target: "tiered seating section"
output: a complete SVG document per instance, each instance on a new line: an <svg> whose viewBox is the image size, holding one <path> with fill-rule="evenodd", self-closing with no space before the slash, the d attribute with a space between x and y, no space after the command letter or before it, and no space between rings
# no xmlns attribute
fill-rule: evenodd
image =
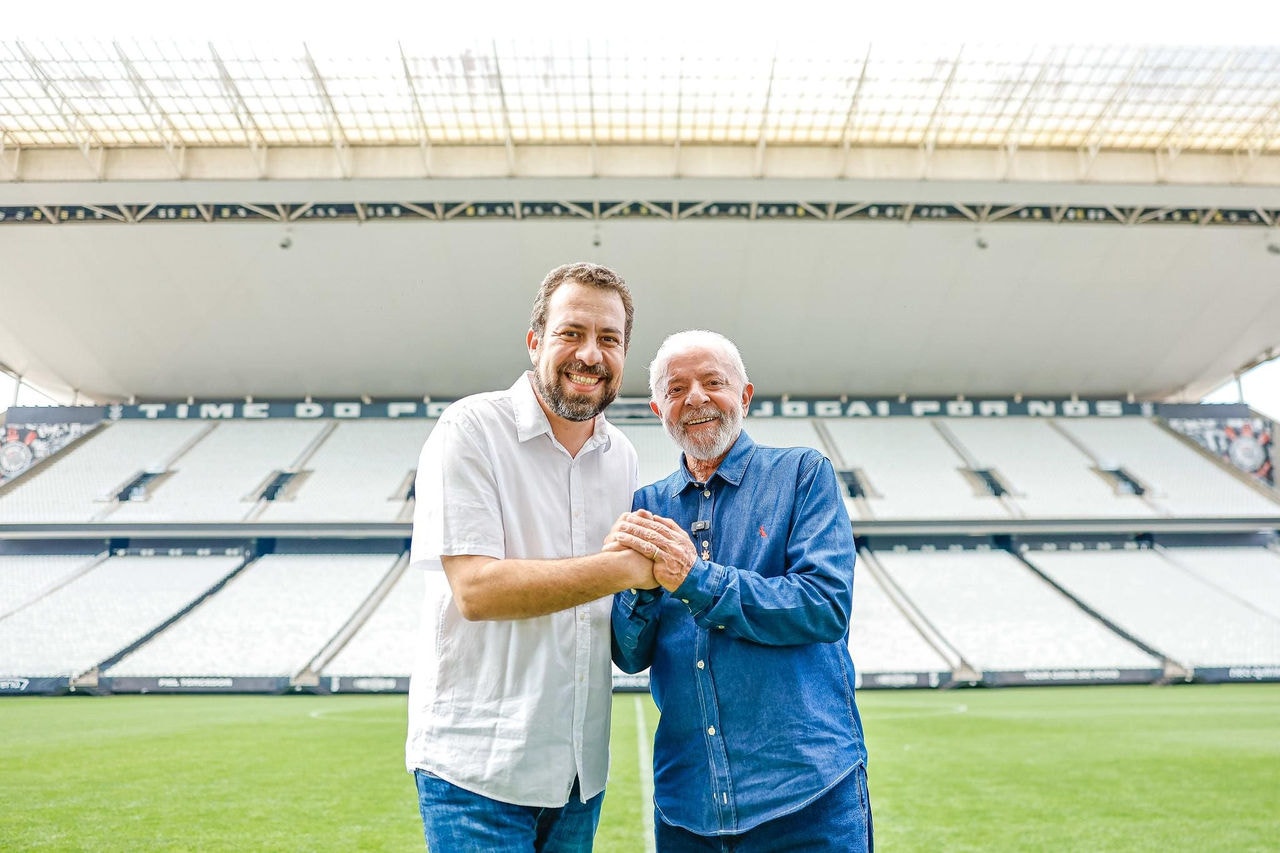
<svg viewBox="0 0 1280 853"><path fill-rule="evenodd" d="M88 435L17 480L0 497L0 519L13 522L70 523L92 522L114 508L113 495L141 472L164 472L181 451L213 428L212 423L191 421L167 421L153 422L128 421L102 425Z"/></svg>
<svg viewBox="0 0 1280 853"><path fill-rule="evenodd" d="M303 521L346 522L356 521L387 522L412 520L406 511L412 507L406 496L418 455L434 423L428 420L380 420L367 422L351 421L339 423L315 452L301 467L308 472L296 490L289 490L286 498L268 503L257 519L267 522Z"/></svg>
<svg viewBox="0 0 1280 853"><path fill-rule="evenodd" d="M107 518L114 523L171 521L194 522L227 522L244 520L256 509L256 495L272 472L294 468L304 461L309 447L321 438L327 424L317 421L291 420L221 422L170 464L171 476L155 489L147 500L121 502Z"/></svg>
<svg viewBox="0 0 1280 853"><path fill-rule="evenodd" d="M1280 528L1280 500L1152 421L1132 418L879 419L748 420L747 429L762 444L818 446L863 492L846 498L861 544L849 641L863 687L1119 681L1280 679L1280 553L1257 535L1209 543L1084 534L1076 540L1016 533L944 544L940 535L885 538L871 522L1132 520L1136 529L1150 520L1263 519ZM434 421L123 421L107 425L0 490L0 523L82 525L86 537L96 528L153 524L238 524L241 539L284 525L400 525L397 531L341 550L371 553L265 553L210 548L102 549L102 553L58 556L0 553L0 694L39 678L85 689L128 691L207 689L404 690L412 668L424 582L405 554L412 499L407 493L419 451ZM642 481L667 476L680 456L658 422L621 422L640 455ZM124 485L145 473L157 475L136 500L115 500ZM297 476L271 501L262 489L281 472ZM315 542L296 532L292 551L315 551ZM1143 494L1121 487L1119 469Z"/></svg>
<svg viewBox="0 0 1280 853"><path fill-rule="evenodd" d="M1181 570L1177 563L1178 552L1135 551L1028 552L1028 559L1054 581L1072 590L1082 602L1139 640L1160 650L1184 666L1200 669L1280 665L1280 620L1269 613L1280 601L1265 601L1265 611L1195 574Z"/></svg>
<svg viewBox="0 0 1280 853"><path fill-rule="evenodd" d="M261 557L232 579L218 594L191 611L185 618L106 670L103 674L114 678L146 676L187 676L290 677L302 671L351 617L396 563L398 555L272 555Z"/></svg>
<svg viewBox="0 0 1280 853"><path fill-rule="evenodd" d="M881 580L883 573L874 571L869 551L862 549L855 575L855 594L851 619L849 643L863 686L936 686L950 680L950 675L961 666L960 656L934 633L929 632L926 624L915 616L909 605L890 597Z"/></svg>
<svg viewBox="0 0 1280 853"><path fill-rule="evenodd" d="M1173 563L1217 588L1225 594L1243 602L1269 616L1280 620L1280 554L1268 549L1242 549L1214 547L1180 547L1163 552Z"/></svg>
<svg viewBox="0 0 1280 853"><path fill-rule="evenodd" d="M52 592L34 600L0 620L0 676L79 676L140 640L199 599L242 563L239 557L153 556L123 556L110 558Z"/></svg>
<svg viewBox="0 0 1280 853"><path fill-rule="evenodd" d="M1077 602L1039 577L1015 556L1005 551L979 550L880 551L871 557L972 670L984 674L989 681L1004 673L1117 670L1140 670L1139 680L1151 680L1162 671L1161 660L1129 642L1082 609Z"/></svg>
<svg viewBox="0 0 1280 853"><path fill-rule="evenodd" d="M372 675L394 678L407 678L412 671L418 641L425 584L422 571L414 569L403 572L388 594L360 628L323 668L325 676L355 679Z"/></svg>
<svg viewBox="0 0 1280 853"><path fill-rule="evenodd" d="M951 420L945 426L973 459L975 467L993 470L1014 489L1006 501L1012 515L1027 518L1082 518L1115 517L1138 518L1156 515L1158 511L1139 495L1120 493L1099 473L1099 463L1076 443L1060 423L1026 419L1005 419L998 421ZM1143 420L1141 425L1148 429L1152 426Z"/></svg>
<svg viewBox="0 0 1280 853"><path fill-rule="evenodd" d="M1087 446L1098 459L1108 466L1123 465L1149 487L1149 499L1161 514L1171 516L1235 516L1275 514L1275 500L1246 488L1238 481L1222 475L1224 469L1213 459L1197 452L1174 435L1148 420L1095 418L1060 422L1061 428Z"/></svg>
<svg viewBox="0 0 1280 853"><path fill-rule="evenodd" d="M861 551L849 643L864 687L936 686L961 681L997 684L1280 678L1280 555L1262 546L1195 548L1123 547L1097 543L1074 551L1047 544L1014 552L991 548L896 548ZM27 602L0 619L0 677L83 677L89 673L117 691L178 689L187 681L201 688L213 677L286 689L310 674L323 690L403 689L412 669L423 584L421 570L405 567L404 554L267 555L243 564L241 556L121 556L59 560L8 558L0 561L0 588L25 596Z"/></svg>
<svg viewBox="0 0 1280 853"><path fill-rule="evenodd" d="M947 519L1007 518L1010 514L1002 502L990 493L980 492L961 472L965 462L930 419L894 419L861 421L828 421L824 425L845 468L859 472L869 496L849 503L853 518L938 520Z"/></svg>
<svg viewBox="0 0 1280 853"><path fill-rule="evenodd" d="M848 500L852 517L856 520L1057 519L1280 517L1280 500L1153 421L1139 418L1002 418L748 419L746 427L758 442L781 446L804 445L821 449L840 470L856 472L866 495ZM435 421L410 419L334 421L125 421L104 425L72 448L18 479L0 497L0 517L15 522L201 523L242 521L332 523L409 521L412 513L407 493L420 448ZM672 472L680 455L658 422L620 422L619 426L639 451L641 482L652 482ZM143 471L162 475L137 499L116 502L112 495ZM259 500L260 493L279 471L297 475L275 500ZM1124 491L1106 471L1122 470L1144 489L1141 495ZM974 472L988 471L1007 493L995 496Z"/></svg>
<svg viewBox="0 0 1280 853"><path fill-rule="evenodd" d="M24 607L50 593L91 567L97 562L97 558L78 555L25 556L24 555L0 556L0 618Z"/></svg>

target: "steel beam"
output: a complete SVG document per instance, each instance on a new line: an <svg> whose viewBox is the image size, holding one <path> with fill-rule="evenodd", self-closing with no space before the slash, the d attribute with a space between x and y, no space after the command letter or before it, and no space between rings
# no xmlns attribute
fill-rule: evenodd
<svg viewBox="0 0 1280 853"><path fill-rule="evenodd" d="M17 46L47 96L54 104L60 117L71 135L75 138L76 144L96 179L101 180L104 176L104 147L84 116L77 111L57 84L44 69L39 61L27 48L24 43L18 42Z"/></svg>
<svg viewBox="0 0 1280 853"><path fill-rule="evenodd" d="M496 40L492 40L491 45L495 73L494 78L498 89L503 125L504 138L508 167L508 173L511 177L516 175L516 166L513 135L506 96L501 65L499 58Z"/></svg>
<svg viewBox="0 0 1280 853"><path fill-rule="evenodd" d="M184 178L185 145L175 124L163 108L134 64L118 42L112 42L114 49L141 102L153 121L167 155L173 165L178 178Z"/></svg>
<svg viewBox="0 0 1280 853"><path fill-rule="evenodd" d="M1105 136L1099 133L1099 129L1117 107L1125 102L1133 83L1134 79L1145 64L1147 51L1143 48L1139 53L1137 60L1130 66L1122 80L1113 91L1110 99L1103 109L1095 118L1089 129L1084 136L1084 143L1078 150L1081 159L1079 180L1086 179L1105 141Z"/></svg>
<svg viewBox="0 0 1280 853"><path fill-rule="evenodd" d="M767 143L766 132L773 87L776 72L777 54L776 50L771 61L769 77L762 106L761 119L757 135L755 163L755 177L764 177L764 161Z"/></svg>
<svg viewBox="0 0 1280 853"><path fill-rule="evenodd" d="M848 163L851 150L854 125L857 118L861 94L867 79L868 69L872 51L871 43L868 43L866 51L863 55L859 76L850 100L841 134L841 148L842 152L841 177L847 177Z"/></svg>
<svg viewBox="0 0 1280 853"><path fill-rule="evenodd" d="M236 83L211 41L207 46L212 59L219 73L221 85L231 104L234 115L243 132L259 176L266 177L268 173L267 156L268 145L265 137L255 120Z"/></svg>
<svg viewBox="0 0 1280 853"><path fill-rule="evenodd" d="M1011 170L1015 156L1020 145L1018 138L1025 130L1035 109L1039 105L1039 101L1033 99L1043 82L1053 62L1055 50L1051 48L1047 57L1041 64L1035 78L1029 85L1014 115L1006 129L1005 137L1000 141L1000 147L1005 153L1005 161L1002 179L1008 176Z"/></svg>
<svg viewBox="0 0 1280 853"><path fill-rule="evenodd" d="M1233 153L1239 154L1242 150L1246 152L1251 162L1255 160L1280 140L1280 98L1269 109L1250 129L1243 137L1248 142L1237 147Z"/></svg>
<svg viewBox="0 0 1280 853"><path fill-rule="evenodd" d="M921 148L924 155L923 172L924 176L928 176L938 133L938 125L941 119L945 114L943 105L955 80L965 47L961 45L952 63L951 68L936 101L932 112L924 130L921 143Z"/></svg>
<svg viewBox="0 0 1280 853"><path fill-rule="evenodd" d="M337 110L329 93L327 85L305 42L303 44L304 58L312 76L312 80L329 123L330 141L334 149L342 178L351 178L352 172L350 145Z"/></svg>
<svg viewBox="0 0 1280 853"><path fill-rule="evenodd" d="M0 167L14 180L21 180L20 165L22 148L13 138L9 131L0 129Z"/></svg>
<svg viewBox="0 0 1280 853"><path fill-rule="evenodd" d="M425 113L422 108L414 78L408 60L401 43L397 42L397 46L406 83L409 90L414 110L414 114L418 124L419 136L418 143L424 167L424 176L430 177L432 173L431 166L431 139L426 120Z"/></svg>
<svg viewBox="0 0 1280 853"><path fill-rule="evenodd" d="M586 52L587 72L586 76L588 91L588 110L590 119L590 172L592 177L599 177L597 122L595 99L595 78L592 72L592 58L589 43Z"/></svg>
<svg viewBox="0 0 1280 853"><path fill-rule="evenodd" d="M1226 58L1217 68L1209 81L1200 87L1194 99L1180 114L1173 125L1155 148L1158 178L1162 181L1167 178L1168 169L1185 148L1188 135L1185 130L1190 119L1217 91L1217 87L1234 65L1237 57L1236 51L1230 51ZM1175 143L1174 136L1180 132L1180 136Z"/></svg>

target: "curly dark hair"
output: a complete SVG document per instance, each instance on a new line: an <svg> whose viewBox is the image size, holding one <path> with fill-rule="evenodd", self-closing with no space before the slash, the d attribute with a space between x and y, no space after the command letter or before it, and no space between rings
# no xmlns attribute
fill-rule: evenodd
<svg viewBox="0 0 1280 853"><path fill-rule="evenodd" d="M531 315L530 328L540 338L544 335L549 301L555 290L566 281L573 281L618 293L623 303L625 318L623 344L624 352L629 348L633 323L634 309L630 290L622 277L609 267L589 262L577 262L562 265L550 271L541 284L534 301Z"/></svg>

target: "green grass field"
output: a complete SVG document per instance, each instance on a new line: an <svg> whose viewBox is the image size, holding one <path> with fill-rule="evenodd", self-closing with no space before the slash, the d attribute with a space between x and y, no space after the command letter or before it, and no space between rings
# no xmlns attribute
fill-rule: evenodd
<svg viewBox="0 0 1280 853"><path fill-rule="evenodd" d="M1280 843L1280 684L1250 685L863 692L860 696L871 754L870 781L878 847L882 851L1275 851ZM404 696L192 696L100 697L4 698L0 709L0 849L60 851L409 851L422 849L413 785L401 762L405 707ZM596 850L644 851L648 810L641 762L658 715L646 694L616 695L612 774Z"/></svg>

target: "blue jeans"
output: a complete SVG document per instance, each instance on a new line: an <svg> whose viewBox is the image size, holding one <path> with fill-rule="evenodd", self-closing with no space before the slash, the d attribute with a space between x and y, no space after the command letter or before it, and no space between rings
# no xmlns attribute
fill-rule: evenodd
<svg viewBox="0 0 1280 853"><path fill-rule="evenodd" d="M604 794L600 793L584 803L579 800L580 789L576 779L568 802L564 807L548 808L508 804L467 791L425 771L414 770L427 848L436 853L454 853L458 851L491 851L501 853L589 853L592 849Z"/></svg>
<svg viewBox="0 0 1280 853"><path fill-rule="evenodd" d="M804 808L762 824L739 835L701 836L667 824L655 815L656 850L660 853L778 853L789 851L804 853L862 851L872 853L874 848L871 814L865 767L861 763L840 782Z"/></svg>

